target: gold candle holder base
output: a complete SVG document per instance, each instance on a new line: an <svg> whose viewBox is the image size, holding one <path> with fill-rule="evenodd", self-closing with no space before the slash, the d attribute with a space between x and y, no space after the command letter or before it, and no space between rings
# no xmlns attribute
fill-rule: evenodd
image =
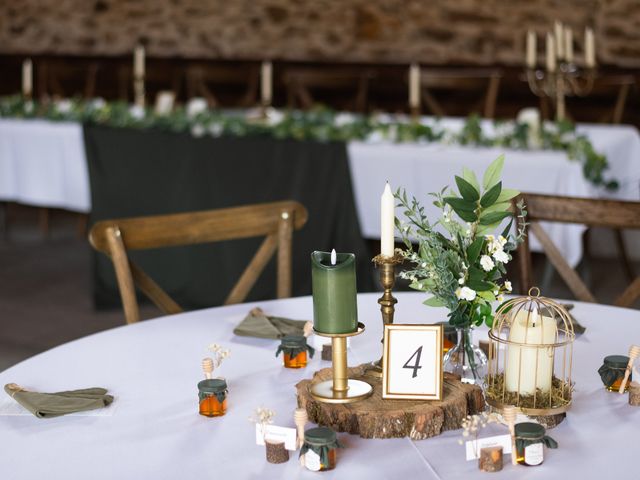
<svg viewBox="0 0 640 480"><path fill-rule="evenodd" d="M395 306L397 299L392 295L392 291L395 281L395 266L403 263L403 257L397 254L391 257L380 254L371 260L380 268L380 281L383 288L383 294L378 300L382 316L383 325L393 324L395 310ZM382 355L379 360L372 362L369 366L365 368L365 375L382 379L383 363ZM383 343L383 338L380 342Z"/></svg>
<svg viewBox="0 0 640 480"><path fill-rule="evenodd" d="M316 400L321 402L338 404L343 403L353 403L364 399L370 396L373 392L373 387L367 383L363 381L348 378L347 373L347 337L358 335L364 332L365 328L364 324L358 322L358 328L355 332L342 334L331 334L315 331L314 332L320 336L332 338L332 367L333 379L315 384L310 387L311 396Z"/></svg>

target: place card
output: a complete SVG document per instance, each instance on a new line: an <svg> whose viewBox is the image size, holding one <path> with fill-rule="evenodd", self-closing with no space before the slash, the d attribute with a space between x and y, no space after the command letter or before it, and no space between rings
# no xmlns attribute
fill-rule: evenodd
<svg viewBox="0 0 640 480"><path fill-rule="evenodd" d="M284 442L286 449L292 451L297 450L297 432L296 428L290 428L273 425L266 425L264 432L261 424L256 424L256 441L257 445L265 445L265 438L271 441L278 442Z"/></svg>
<svg viewBox="0 0 640 480"><path fill-rule="evenodd" d="M511 437L508 433L504 435L500 435L482 438L475 440L465 442L466 454L466 461L478 459L480 450L485 447L502 446L503 450L503 454L511 454Z"/></svg>

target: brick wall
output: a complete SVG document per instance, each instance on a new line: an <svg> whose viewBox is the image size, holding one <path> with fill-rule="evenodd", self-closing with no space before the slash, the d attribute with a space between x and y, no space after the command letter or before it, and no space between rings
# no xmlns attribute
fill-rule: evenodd
<svg viewBox="0 0 640 480"><path fill-rule="evenodd" d="M146 41L150 56L249 59L268 57L289 60L383 62L405 62L416 60L430 64L518 64L523 57L524 29L533 28L542 34L557 17L569 24L578 32L588 25L595 27L600 63L623 67L640 67L640 3L635 0L304 0L8 0L0 3L0 54L26 54L119 55L128 53L138 40Z"/></svg>

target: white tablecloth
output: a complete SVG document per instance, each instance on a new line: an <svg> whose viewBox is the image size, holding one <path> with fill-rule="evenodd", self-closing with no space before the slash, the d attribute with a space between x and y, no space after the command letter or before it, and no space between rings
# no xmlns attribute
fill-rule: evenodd
<svg viewBox="0 0 640 480"><path fill-rule="evenodd" d="M316 474L302 469L294 456L287 464L272 465L265 462L264 447L255 446L255 429L247 419L258 405L275 409L277 425L293 426L292 413L296 407L295 384L328 364L316 356L304 370L286 370L281 365L281 359L274 356L278 341L233 336L232 330L255 304L244 304L184 313L111 330L75 341L43 353L0 373L0 386L13 381L27 388L52 391L103 385L116 395L113 416L65 417L44 420L29 416L0 416L0 451L2 455L2 478L14 480L47 478L82 479L245 479L318 478ZM605 355L627 352L630 343L640 343L640 319L637 311L576 302L575 315L588 329L574 344L574 376L576 387L573 405L564 423L549 432L559 443L559 450L545 450L545 463L535 469L510 465L506 455L504 470L491 478L548 479L600 479L604 478L637 479L637 444L640 409L628 406L626 396L605 392L596 371ZM449 431L437 437L415 442L408 439L368 440L342 433L338 436L347 448L340 451L336 471L322 473L322 478L359 479L363 478L390 479L486 478L474 461L465 462L463 447L457 444L461 431ZM197 414L197 383L201 378L200 361L212 341L231 348L232 353L219 372L229 380L228 412L224 417L209 419ZM380 357L381 319L375 294L359 295L359 317L366 325L366 333L352 339L349 360L351 366ZM426 323L445 320L445 311L422 306L423 294L399 293L396 317L397 323ZM275 315L309 319L313 316L310 296L260 303L264 310Z"/></svg>
<svg viewBox="0 0 640 480"><path fill-rule="evenodd" d="M66 122L52 122L44 120L26 120L0 119L0 200L17 202L30 205L68 209L73 211L88 212L91 207L88 174L84 148L82 126L76 123Z"/></svg>

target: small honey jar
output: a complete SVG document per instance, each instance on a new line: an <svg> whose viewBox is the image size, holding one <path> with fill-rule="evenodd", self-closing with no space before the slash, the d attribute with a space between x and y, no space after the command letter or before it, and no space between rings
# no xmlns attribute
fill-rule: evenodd
<svg viewBox="0 0 640 480"><path fill-rule="evenodd" d="M199 414L210 417L222 416L226 413L227 405L227 396L228 392L226 380L217 378L203 380L198 383L199 397Z"/></svg>
<svg viewBox="0 0 640 480"><path fill-rule="evenodd" d="M536 423L528 422L515 424L516 459L518 464L528 466L534 466L541 465L544 460L544 446L551 448L557 448L557 442L550 437L545 435L545 430L544 426Z"/></svg>
<svg viewBox="0 0 640 480"><path fill-rule="evenodd" d="M619 355L611 355L604 358L603 364L598 371L606 389L611 392L618 392L624 377L629 360L629 356ZM624 390L626 392L632 379L631 374Z"/></svg>
<svg viewBox="0 0 640 480"><path fill-rule="evenodd" d="M300 451L300 457L304 456L304 464L307 469L313 471L325 471L335 469L337 460L337 448L343 448L337 439L336 433L328 427L317 427L306 431L304 437L304 443Z"/></svg>
<svg viewBox="0 0 640 480"><path fill-rule="evenodd" d="M308 345L306 337L299 335L286 335L281 339L281 343L276 352L277 357L282 351L283 355L284 368L294 368L294 369L306 367L308 361L307 352L312 358L314 353L314 349Z"/></svg>

